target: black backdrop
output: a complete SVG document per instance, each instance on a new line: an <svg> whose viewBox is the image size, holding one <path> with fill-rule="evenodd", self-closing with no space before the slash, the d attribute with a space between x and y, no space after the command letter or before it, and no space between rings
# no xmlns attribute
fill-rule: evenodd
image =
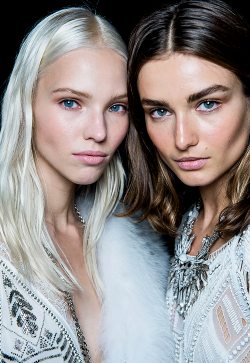
<svg viewBox="0 0 250 363"><path fill-rule="evenodd" d="M81 6L85 2L81 0L61 0L60 2L53 0L44 0L41 2L32 2L28 1L12 2L7 0L1 4L1 15L0 30L1 34L0 47L1 64L0 71L0 93L3 94L5 88L14 63L15 58L21 42L23 38L29 31L35 23L52 12L68 6ZM160 6L161 4L169 2L173 3L176 0L153 0L150 2L147 0L142 1L130 0L117 1L111 0L87 0L87 4L92 8L96 9L97 13L107 18L119 31L126 43L128 42L130 32L144 14ZM248 10L248 0L227 0L231 5L240 12L250 21L250 14ZM250 44L245 46L250 48Z"/></svg>

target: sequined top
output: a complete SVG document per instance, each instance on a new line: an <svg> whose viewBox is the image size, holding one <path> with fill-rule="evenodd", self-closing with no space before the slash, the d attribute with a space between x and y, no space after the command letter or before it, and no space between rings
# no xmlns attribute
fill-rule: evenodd
<svg viewBox="0 0 250 363"><path fill-rule="evenodd" d="M173 363L174 346L170 329L168 316L165 305L166 282L169 268L168 255L163 247L161 238L155 233L147 222L142 222L139 226L131 218L119 218L111 216L106 220L105 227L97 245L97 259L100 276L103 283L103 295L98 344L102 353L102 363ZM64 298L52 290L45 281L34 278L32 286L28 286L14 267L5 245L0 244L0 312L2 313L0 323L0 363L21 362L33 363L38 362L73 363L82 362L75 326ZM88 219L88 206L86 200L79 199L77 205L84 219ZM124 209L121 204L117 210L118 215Z"/></svg>
<svg viewBox="0 0 250 363"><path fill-rule="evenodd" d="M208 265L209 265L207 284L199 294L198 298L188 310L185 320L176 312L176 305L171 287L169 289L167 293L167 306L171 313L171 322L176 344L175 359L176 363L192 362L199 363L246 363L250 362L250 282L249 278L250 270L250 228L241 236L236 236L229 241L222 247L213 253L209 255ZM181 226L180 231L183 227L188 216L187 213L183 218L183 222Z"/></svg>
<svg viewBox="0 0 250 363"><path fill-rule="evenodd" d="M2 362L12 361L21 362L27 361L31 363L45 361L59 363L83 363L83 361L75 332L65 318L36 286L27 286L8 259L0 255L0 349ZM63 306L63 298L60 305Z"/></svg>

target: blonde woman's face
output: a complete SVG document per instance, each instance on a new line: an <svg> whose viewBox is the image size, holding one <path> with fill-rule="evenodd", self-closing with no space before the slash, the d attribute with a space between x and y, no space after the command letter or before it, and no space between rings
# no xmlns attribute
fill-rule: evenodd
<svg viewBox="0 0 250 363"><path fill-rule="evenodd" d="M47 68L39 81L34 106L34 137L37 159L37 164L45 177L50 176L67 180L77 184L90 184L98 180L110 161L117 148L125 137L128 126L126 79L126 64L122 56L111 50L103 49L88 49L83 48L67 53L58 59Z"/></svg>
<svg viewBox="0 0 250 363"><path fill-rule="evenodd" d="M219 181L228 170L234 165L244 152L249 138L250 120L249 103L243 93L241 84L237 77L225 68L197 57L174 53L168 58L150 61L143 66L138 76L138 87L141 100L145 113L146 125L148 133L159 152L162 159L184 184L191 186L208 186Z"/></svg>

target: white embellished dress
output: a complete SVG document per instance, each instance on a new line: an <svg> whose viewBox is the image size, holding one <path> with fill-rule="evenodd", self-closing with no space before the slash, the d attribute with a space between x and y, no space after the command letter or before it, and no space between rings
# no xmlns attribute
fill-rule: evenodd
<svg viewBox="0 0 250 363"><path fill-rule="evenodd" d="M148 224L143 223L139 226L127 218L119 218L112 216L106 221L104 230L97 245L97 256L99 271L104 287L102 306L99 342L99 346L102 352L102 363L172 363L174 355L174 346L167 312L165 308L166 283L169 266L168 255L164 250L160 239ZM13 265L9 254L5 246L0 244L0 363L18 362L36 363L40 362L63 363L83 363L83 359L78 342L75 325L70 313L65 299L52 291L49 285L37 278L32 285L26 283ZM78 206L85 220L87 220L86 205L79 200Z"/></svg>
<svg viewBox="0 0 250 363"><path fill-rule="evenodd" d="M176 346L175 355L175 363L187 363L191 362L198 363L250 363L250 227L240 236L236 236L229 241L222 247L209 255L208 262L209 266L207 282L206 286L200 291L197 299L189 309L184 319L176 310L176 301L173 297L173 291L171 285L167 293L167 306L171 313L171 324ZM181 233L189 215L187 212L184 216L180 229ZM176 238L176 242L181 244L181 239Z"/></svg>
<svg viewBox="0 0 250 363"><path fill-rule="evenodd" d="M48 283L42 281L37 278L35 282L32 286L25 282L10 261L10 258L5 248L2 244L0 247L0 349L2 362L6 363L11 361L20 362L38 362L45 361L75 363L84 363L79 346L74 322L71 316L65 299L52 291Z"/></svg>

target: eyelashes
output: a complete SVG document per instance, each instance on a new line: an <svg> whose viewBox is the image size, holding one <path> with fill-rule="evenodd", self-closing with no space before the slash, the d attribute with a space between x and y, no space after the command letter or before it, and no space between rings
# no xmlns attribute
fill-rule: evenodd
<svg viewBox="0 0 250 363"><path fill-rule="evenodd" d="M196 111L202 112L203 113L207 113L211 112L215 110L219 107L221 106L221 102L214 100L210 99L200 102L196 107ZM160 108L155 108L151 110L147 111L147 112L151 117L152 119L159 120L172 115L172 112L165 108L159 107Z"/></svg>
<svg viewBox="0 0 250 363"><path fill-rule="evenodd" d="M75 109L80 108L80 106L75 100L69 99L64 99L66 100L62 100L60 103L64 108L69 110L70 109Z"/></svg>
<svg viewBox="0 0 250 363"><path fill-rule="evenodd" d="M121 113L122 112L124 113L128 111L128 109L126 105L122 104L116 104L112 105L109 109L109 111L117 113Z"/></svg>
<svg viewBox="0 0 250 363"><path fill-rule="evenodd" d="M68 98L60 101L59 104L66 110L72 110L81 109L81 106L79 102L73 99ZM126 104L116 103L115 103L108 108L109 112L115 113L118 114L124 114L128 112L128 108Z"/></svg>
<svg viewBox="0 0 250 363"><path fill-rule="evenodd" d="M202 101L198 106L197 110L208 112L210 112L218 108L220 104L218 101L210 100L204 100L206 101Z"/></svg>
<svg viewBox="0 0 250 363"><path fill-rule="evenodd" d="M151 117L157 119L157 118L161 118L167 116L171 114L168 110L163 108L158 108L160 109L155 109L150 112Z"/></svg>

